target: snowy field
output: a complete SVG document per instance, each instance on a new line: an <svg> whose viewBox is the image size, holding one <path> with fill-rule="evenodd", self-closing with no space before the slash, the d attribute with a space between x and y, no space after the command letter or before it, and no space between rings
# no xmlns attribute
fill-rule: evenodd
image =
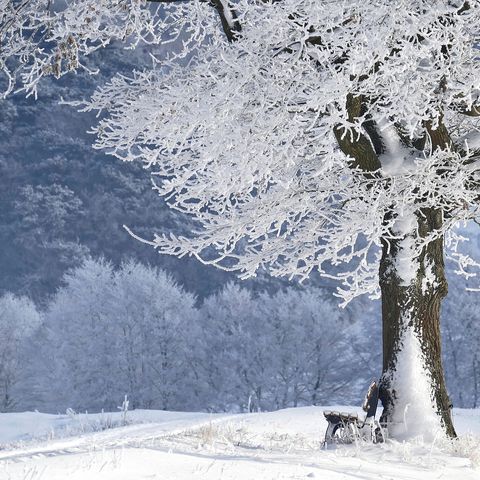
<svg viewBox="0 0 480 480"><path fill-rule="evenodd" d="M76 480L179 479L232 480L303 479L410 480L415 479L476 480L480 479L480 410L455 409L455 424L462 438L453 445L439 441L433 444L424 444L420 439L407 443L389 441L383 445L352 445L322 450L321 442L326 426L320 407L307 407L267 413L231 415L225 414L183 413L141 410L128 412L126 426L122 426L121 413L80 415L50 415L38 413L0 414L0 479L5 480ZM351 411L352 407L324 407L328 409Z"/></svg>

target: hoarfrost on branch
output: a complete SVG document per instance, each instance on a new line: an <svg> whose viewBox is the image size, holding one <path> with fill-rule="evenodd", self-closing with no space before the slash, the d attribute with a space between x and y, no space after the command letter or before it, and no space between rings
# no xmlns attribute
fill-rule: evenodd
<svg viewBox="0 0 480 480"><path fill-rule="evenodd" d="M2 69L9 80L8 91L18 87L34 94L40 77L82 67L82 57L114 40L125 40L130 47L142 42L172 45L171 52L155 60L150 71L134 71L130 78L118 75L77 106L84 110L104 112L96 128L96 145L123 160L143 162L152 171L155 187L173 208L193 216L199 225L189 238L158 234L148 241L161 252L179 256L188 255L248 277L265 268L275 275L307 278L314 269L341 280L339 291L345 302L362 293L378 294L378 254L380 243L403 238L405 258L399 258L398 275L408 284L418 255L427 242L447 234L447 244L455 248L460 240L453 227L478 215L480 80L478 72L480 1L385 0L344 2L309 0L210 2L193 1L147 2L136 0L73 1L55 9L49 1L12 2L1 0ZM443 211L443 225L425 237L419 236L416 220L423 210L433 208ZM372 162L366 165L344 152L342 144L356 142L368 151ZM455 251L460 271L476 264ZM448 139L440 148L432 138L446 130ZM406 217L410 219L408 232L401 227Z"/></svg>

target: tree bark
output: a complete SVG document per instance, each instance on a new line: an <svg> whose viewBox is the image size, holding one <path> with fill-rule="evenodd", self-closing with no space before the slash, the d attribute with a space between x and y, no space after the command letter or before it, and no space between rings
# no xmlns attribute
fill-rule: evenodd
<svg viewBox="0 0 480 480"><path fill-rule="evenodd" d="M383 242L383 250L380 265L380 283L382 298L383 342L383 372L380 384L380 397L384 410L380 421L388 426L403 416L403 412L398 412L401 404L399 400L399 386L396 379L399 352L403 349L402 336L408 328L413 329L420 345L426 377L429 379L431 400L444 432L450 437L456 436L451 417L451 406L446 388L441 357L440 318L440 309L442 300L446 295L448 290L445 275L443 238L438 238L426 244L419 257L413 260L415 271L414 278L406 285L397 269L402 247L402 238ZM413 239L418 232L418 237L425 238L431 232L438 229L442 223L442 211L434 209L424 209L416 213L417 232L410 232ZM423 418L418 418L418 423L422 423ZM415 389L415 384L409 387Z"/></svg>

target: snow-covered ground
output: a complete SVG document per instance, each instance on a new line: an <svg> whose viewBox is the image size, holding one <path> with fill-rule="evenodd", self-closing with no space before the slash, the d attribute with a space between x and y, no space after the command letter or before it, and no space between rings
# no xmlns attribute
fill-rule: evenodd
<svg viewBox="0 0 480 480"><path fill-rule="evenodd" d="M327 480L411 480L415 479L476 480L480 479L480 410L455 409L453 417L461 440L451 443L440 441L428 444L419 439L406 443L390 441L381 445L361 444L322 449L322 440L326 426L321 407L307 407L267 413L232 415L226 414L184 413L143 410L128 412L126 426L122 426L121 413L80 415L50 415L38 413L0 414L0 480L131 480L135 479L180 480L231 480L306 479L315 478ZM324 407L330 410L352 411L351 407Z"/></svg>

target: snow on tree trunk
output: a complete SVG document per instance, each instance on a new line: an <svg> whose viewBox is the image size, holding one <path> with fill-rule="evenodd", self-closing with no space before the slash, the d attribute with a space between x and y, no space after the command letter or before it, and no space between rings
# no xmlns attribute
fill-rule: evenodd
<svg viewBox="0 0 480 480"><path fill-rule="evenodd" d="M452 437L456 436L451 417L451 406L446 389L441 359L440 314L441 301L447 295L447 284L444 271L443 238L438 238L426 244L419 255L414 255L414 237L425 238L431 231L440 227L442 222L442 212L434 209L423 209L415 214L399 216L395 226L399 239L395 241L384 242L380 270L380 283L382 294L383 340L383 373L380 386L380 396L384 409L381 421L387 423L390 436L403 439L423 434L425 440L431 440L440 433Z"/></svg>

